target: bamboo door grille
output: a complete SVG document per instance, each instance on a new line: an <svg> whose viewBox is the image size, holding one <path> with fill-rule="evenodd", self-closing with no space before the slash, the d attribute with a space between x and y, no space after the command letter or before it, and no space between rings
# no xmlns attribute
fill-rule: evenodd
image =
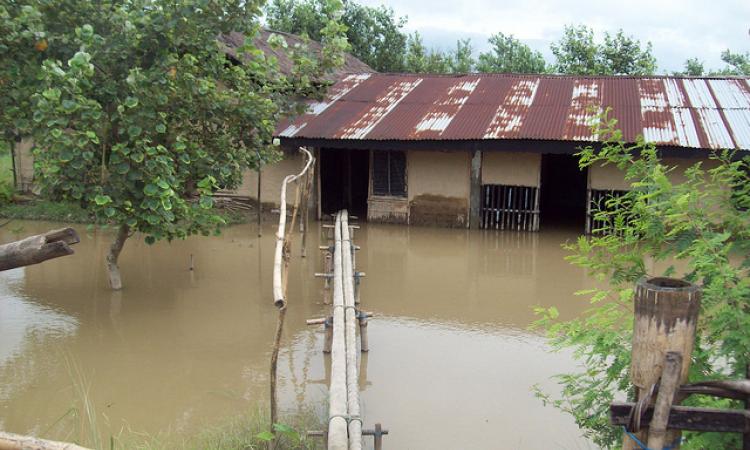
<svg viewBox="0 0 750 450"><path fill-rule="evenodd" d="M539 189L535 187L491 184L492 185L482 185L482 207L480 212L482 229L487 229L521 231L539 231Z"/></svg>
<svg viewBox="0 0 750 450"><path fill-rule="evenodd" d="M598 234L607 234L613 226L609 220L603 220L596 217L598 211L602 211L611 212L615 209L612 205L608 205L608 200L615 199L620 197L627 193L627 191L619 190L603 190L589 189L588 194L586 231L587 234L597 233Z"/></svg>

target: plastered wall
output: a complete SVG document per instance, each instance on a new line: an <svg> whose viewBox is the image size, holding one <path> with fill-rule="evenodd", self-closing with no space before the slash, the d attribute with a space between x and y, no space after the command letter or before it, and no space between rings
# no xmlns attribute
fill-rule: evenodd
<svg viewBox="0 0 750 450"><path fill-rule="evenodd" d="M298 153L285 154L284 159L272 164L263 167L261 173L261 199L263 203L270 203L278 205L283 180L287 175L299 173L302 167L302 155ZM254 170L246 170L243 176L243 181L241 185L234 193L252 198L257 200L257 172Z"/></svg>
<svg viewBox="0 0 750 450"><path fill-rule="evenodd" d="M458 227L464 227L468 225L468 217L470 182L470 157L469 152L463 151L447 152L443 151L409 151L407 155L407 177L409 208L409 223Z"/></svg>
<svg viewBox="0 0 750 450"><path fill-rule="evenodd" d="M517 186L539 186L539 175L541 167L541 155L532 153L491 152L484 151L482 158L482 184L499 184Z"/></svg>
<svg viewBox="0 0 750 450"><path fill-rule="evenodd" d="M591 189L600 190L628 190L630 187L630 182L626 181L624 177L624 172L620 170L615 166L611 164L604 166L597 164L589 168L589 180ZM685 182L685 170L697 163L699 159L677 158L664 158L663 163L670 167L675 167L668 175L673 184ZM718 164L716 161L705 159L702 164L704 169L716 168Z"/></svg>

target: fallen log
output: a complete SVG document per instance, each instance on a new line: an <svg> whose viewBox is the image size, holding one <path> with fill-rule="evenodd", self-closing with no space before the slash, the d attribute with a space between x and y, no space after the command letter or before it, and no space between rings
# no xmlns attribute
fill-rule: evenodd
<svg viewBox="0 0 750 450"><path fill-rule="evenodd" d="M41 439L35 437L19 435L0 431L0 450L90 450L75 444Z"/></svg>
<svg viewBox="0 0 750 450"><path fill-rule="evenodd" d="M28 237L21 240L0 245L0 271L36 264L55 258L69 255L75 252L69 246L80 242L80 238L74 229L70 228L64 228L57 230L53 230L43 234Z"/></svg>

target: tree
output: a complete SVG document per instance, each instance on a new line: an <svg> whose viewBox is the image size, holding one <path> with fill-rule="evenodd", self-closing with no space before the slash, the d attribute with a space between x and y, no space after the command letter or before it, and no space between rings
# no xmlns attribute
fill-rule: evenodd
<svg viewBox="0 0 750 450"><path fill-rule="evenodd" d="M556 59L554 70L559 73L583 75L651 75L655 73L656 67L656 60L652 53L651 42L642 48L640 42L632 37L625 35L621 29L613 36L608 33L604 34L604 41L601 45L595 42L593 30L585 25L565 26L564 36L557 42L551 45L551 49Z"/></svg>
<svg viewBox="0 0 750 450"><path fill-rule="evenodd" d="M734 53L728 49L722 52L721 57L722 61L726 63L728 67L719 72L724 75L750 76L750 52L740 53Z"/></svg>
<svg viewBox="0 0 750 450"><path fill-rule="evenodd" d="M489 39L489 43L493 46L490 51L481 53L478 58L477 69L480 72L521 73L542 73L546 72L546 63L541 53L537 51L533 51L530 47L517 39L512 35L506 35L502 33L493 34Z"/></svg>
<svg viewBox="0 0 750 450"><path fill-rule="evenodd" d="M703 62L697 58L690 58L685 61L684 67L684 71L675 73L675 75L694 76L703 76L705 71Z"/></svg>
<svg viewBox="0 0 750 450"><path fill-rule="evenodd" d="M470 39L466 39L462 40L457 40L456 49L452 52L450 63L450 73L469 73L474 69L475 61L472 55L473 51Z"/></svg>
<svg viewBox="0 0 750 450"><path fill-rule="evenodd" d="M18 25L14 39L5 42L0 66L16 65L18 75L27 66L18 58L35 38L50 55L36 69L38 83L33 89L30 123L36 143L35 160L43 193L54 198L72 200L118 229L106 260L111 284L114 289L122 287L117 260L127 238L139 231L149 243L217 231L223 220L213 210L212 194L218 190L237 187L244 170L274 156L270 144L274 127L281 115L300 110L299 96L322 92L324 85L315 81L328 68L342 62L341 51L345 44L339 23L332 19L322 31L324 46L320 62L302 48L289 50L296 64L290 74L283 74L251 42L258 29L259 3L243 1L175 0L126 0L91 3L83 0L27 1L23 7L6 10L5 20ZM234 31L247 35L245 45L238 50L245 64L232 64L220 47L216 37ZM282 48L285 43L277 36L271 44Z"/></svg>
<svg viewBox="0 0 750 450"><path fill-rule="evenodd" d="M583 367L582 372L558 375L563 397L555 400L541 393L544 400L571 414L585 434L603 448L613 448L620 442L620 431L609 425L608 407L614 396L633 391L628 378L633 321L633 289L636 281L644 275L678 276L702 286L703 294L690 378L693 383L707 379L743 378L750 358L750 239L750 156L740 159L729 151L712 155L713 168L707 169L699 162L685 171L686 182L674 183L668 175L673 169L660 160L656 147L640 139L635 145L625 144L614 120L605 120L593 130L605 140L601 148L587 147L579 154L581 167L606 164L614 165L622 171L631 188L624 196L610 198L603 209L595 212L597 220L608 224L602 231L565 246L573 253L567 259L585 269L599 287L578 293L589 297L593 306L584 316L568 321L557 321L557 309L537 309L542 318L538 323L546 328L556 348L571 348ZM682 449L739 448L738 436L688 433ZM685 403L694 406L739 407L739 402L703 397L691 397Z"/></svg>
<svg viewBox="0 0 750 450"><path fill-rule="evenodd" d="M406 17L396 18L393 10L382 5L378 7L371 7L360 5L352 1L345 1L341 21L347 28L346 35L350 45L351 53L377 71L386 72L396 72L405 70L403 64L407 38L402 29L406 22ZM318 41L321 37L321 32L331 14L326 0L273 0L265 7L266 23L272 29L306 36Z"/></svg>
<svg viewBox="0 0 750 450"><path fill-rule="evenodd" d="M584 25L574 26L565 26L563 37L556 43L551 44L550 48L556 59L554 70L559 73L569 74L590 75L601 73L602 69L600 66L599 49L598 45L594 41L594 35L593 30Z"/></svg>
<svg viewBox="0 0 750 450"><path fill-rule="evenodd" d="M653 75L656 70L656 60L652 53L652 45L649 41L642 50L640 42L631 36L626 36L621 28L614 36L605 32L604 42L600 49L601 66L606 74L611 75Z"/></svg>

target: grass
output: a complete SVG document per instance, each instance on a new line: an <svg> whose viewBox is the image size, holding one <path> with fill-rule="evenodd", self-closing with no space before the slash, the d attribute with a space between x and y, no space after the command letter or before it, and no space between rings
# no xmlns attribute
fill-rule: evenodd
<svg viewBox="0 0 750 450"><path fill-rule="evenodd" d="M111 436L107 439L104 447L111 450L129 449L138 450L165 450L169 449L196 450L264 450L268 448L270 436L267 410L259 410L227 419L221 423L198 431L193 435L179 436L169 432L152 435L124 429L115 436ZM275 450L312 450L324 448L322 438L306 438L306 430L320 430L325 428L322 423L312 412L301 412L284 418L285 424L276 426L277 433L270 447Z"/></svg>
<svg viewBox="0 0 750 450"><path fill-rule="evenodd" d="M41 199L36 199L28 201L0 204L0 216L8 219L31 220L37 220L74 223L93 223L94 220L89 213L78 205L73 203L52 201Z"/></svg>

